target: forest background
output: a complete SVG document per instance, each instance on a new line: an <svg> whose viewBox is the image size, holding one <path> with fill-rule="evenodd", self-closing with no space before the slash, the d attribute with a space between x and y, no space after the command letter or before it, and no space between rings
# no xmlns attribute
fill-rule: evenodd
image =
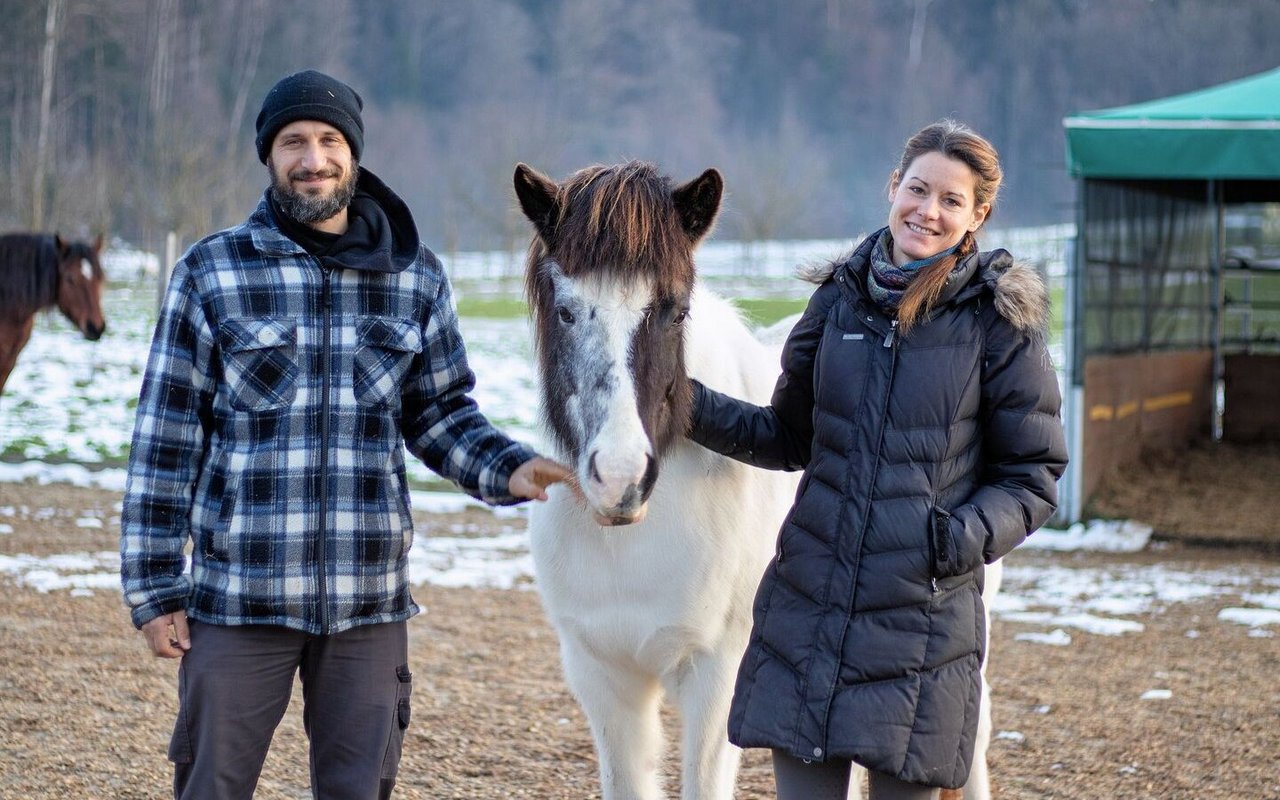
<svg viewBox="0 0 1280 800"><path fill-rule="evenodd" d="M746 241L854 236L877 227L885 214L884 185L905 138L924 124L947 115L967 122L992 139L1003 155L1007 180L993 224L1026 226L1071 221L1074 186L1065 169L1062 118L1070 113L1136 102L1207 86L1279 66L1280 0L477 0L446 2L311 0L0 0L0 229L58 230L75 235L103 231L154 251L169 230L186 242L244 219L267 181L252 145L254 119L266 90L282 75L315 67L350 82L365 98L366 163L408 201L428 244L440 251L519 248L529 235L509 191L512 167L522 160L558 178L586 164L641 157L681 180L714 165L725 174L728 190L719 236Z"/></svg>

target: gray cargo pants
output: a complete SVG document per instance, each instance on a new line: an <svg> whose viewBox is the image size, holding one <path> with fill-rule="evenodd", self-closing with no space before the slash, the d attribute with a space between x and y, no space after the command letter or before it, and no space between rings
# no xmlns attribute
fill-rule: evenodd
<svg viewBox="0 0 1280 800"><path fill-rule="evenodd" d="M409 722L411 678L407 663L407 625L402 622L363 626L331 636L315 636L277 626L220 626L190 622L191 648L183 657L179 672L179 711L168 755L175 765L174 796L180 800L251 800L274 733L289 703L295 670L301 677L304 701L303 724L310 742L310 775L312 795L319 800L370 800L388 798L395 783L404 731Z"/></svg>

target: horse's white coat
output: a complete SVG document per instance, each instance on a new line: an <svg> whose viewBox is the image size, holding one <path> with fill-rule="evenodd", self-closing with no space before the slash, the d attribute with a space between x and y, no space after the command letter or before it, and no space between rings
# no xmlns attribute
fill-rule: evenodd
<svg viewBox="0 0 1280 800"><path fill-rule="evenodd" d="M732 797L740 752L727 742L726 726L734 679L750 632L752 601L784 515L793 499L798 474L754 469L683 440L665 454L644 520L628 526L600 526L596 503L610 503L584 485L585 497L562 485L549 489L550 500L532 508L529 530L538 586L549 618L558 633L566 679L588 718L598 753L604 800L648 800L664 796L659 768L663 745L658 710L664 694L678 706L682 721L681 797L685 800L727 800ZM708 386L754 403L767 403L780 368L775 340L767 347L754 337L730 304L700 287L694 291L685 337L687 372ZM607 332L610 375L598 385L612 387L606 423L585 454L597 449L597 468L601 463L640 464L653 449L639 429L634 386L619 347L628 347L636 323L634 295L627 299L609 286L576 283L556 275L557 302L568 302L576 314L593 312L597 325L579 327L579 331ZM973 775L964 800L987 800L985 753L991 730L986 685ZM999 564L988 570L987 606L999 582ZM861 774L856 770L849 797L860 797ZM583 480L585 464L571 464Z"/></svg>
<svg viewBox="0 0 1280 800"><path fill-rule="evenodd" d="M740 752L728 744L725 729L734 678L749 633L752 599L794 489L797 475L756 470L682 440L664 456L645 520L625 527L601 527L581 499L563 487L552 488L550 500L533 508L530 526L531 544L539 586L547 612L558 633L567 680L588 717L596 743L605 800L661 798L660 764L662 745L658 709L664 692L679 708L682 719L682 798L706 800L731 797ZM778 371L776 355L757 342L728 303L698 288L686 326L686 362L690 374L712 387L755 402L766 403ZM610 448L632 452L611 457L636 458L641 445L629 434L612 441L602 434L596 441L602 453ZM636 416L633 395L611 406L611 414ZM630 386L629 376L618 375L614 387ZM614 365L624 374L627 359L615 359ZM617 430L631 431L632 423L613 423ZM612 306L600 304L597 314L609 314ZM621 337L626 325L608 328Z"/></svg>

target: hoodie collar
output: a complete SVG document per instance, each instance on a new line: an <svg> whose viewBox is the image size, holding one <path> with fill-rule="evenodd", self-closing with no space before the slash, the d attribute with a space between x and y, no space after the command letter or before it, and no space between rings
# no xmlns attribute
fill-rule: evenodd
<svg viewBox="0 0 1280 800"><path fill-rule="evenodd" d="M420 251L420 239L410 211L405 203L373 173L361 165L355 194L348 211L350 219L348 230L318 259L327 267L386 273L399 273L415 261ZM249 220L252 238L256 247L264 254L277 256L304 254L306 250L283 233L273 216L267 189Z"/></svg>

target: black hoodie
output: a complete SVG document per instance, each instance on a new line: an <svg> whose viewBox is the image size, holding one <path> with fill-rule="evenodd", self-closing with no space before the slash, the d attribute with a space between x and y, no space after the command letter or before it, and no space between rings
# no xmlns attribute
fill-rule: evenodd
<svg viewBox="0 0 1280 800"><path fill-rule="evenodd" d="M417 256L420 239L410 211L403 201L375 175L364 167L359 167L356 191L348 208L349 220L348 230L341 234L326 233L291 218L280 209L270 190L266 191L267 202L273 218L283 233L327 266L376 272L395 273L405 270Z"/></svg>

